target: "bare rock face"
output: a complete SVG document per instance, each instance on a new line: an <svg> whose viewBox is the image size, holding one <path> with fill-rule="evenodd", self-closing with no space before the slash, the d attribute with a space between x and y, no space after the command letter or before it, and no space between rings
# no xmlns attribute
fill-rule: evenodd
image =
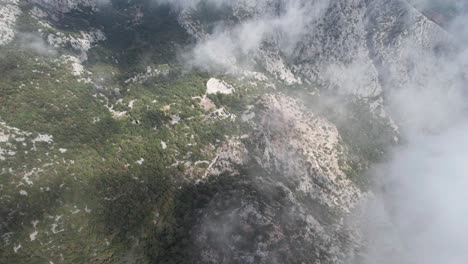
<svg viewBox="0 0 468 264"><path fill-rule="evenodd" d="M267 171L281 174L295 186L294 191L319 201L328 207L348 211L360 196L360 192L346 176L343 169L348 165L339 133L336 127L326 119L308 112L293 99L282 95L269 95L262 98L260 102L259 124L255 137L255 157L258 163Z"/></svg>
<svg viewBox="0 0 468 264"><path fill-rule="evenodd" d="M57 13L67 13L75 9L80 8L88 8L92 10L92 11L96 11L97 10L97 6L98 0L32 0L30 1L50 11Z"/></svg>
<svg viewBox="0 0 468 264"><path fill-rule="evenodd" d="M215 158L209 166L204 176L214 176L219 175L223 173L228 173L232 175L239 175L238 168L241 166L248 164L250 161L250 157L248 151L243 143L238 139L230 139L225 142L222 146L218 148Z"/></svg>
<svg viewBox="0 0 468 264"><path fill-rule="evenodd" d="M51 34L47 35L47 41L50 46L57 48L70 46L76 51L80 53L80 61L87 61L87 52L98 42L105 41L106 37L102 31L98 29L92 29L87 32L81 31L79 37L65 34L61 32L55 34Z"/></svg>
<svg viewBox="0 0 468 264"><path fill-rule="evenodd" d="M13 40L16 34L15 29L16 22L19 16L22 12L18 6L18 0L2 0L0 3L0 46L7 44Z"/></svg>
<svg viewBox="0 0 468 264"><path fill-rule="evenodd" d="M221 148L217 159L210 169L215 172L226 171L253 161L256 165L246 170L248 176L237 174L230 177L238 177L237 183L226 190L217 194L203 213L194 229L194 255L195 263L296 263L307 260L311 263L341 263L358 245L359 240L352 231L347 229L343 221L363 194L346 176L343 170L347 163L339 133L334 125L322 117L310 113L293 99L280 94L262 96L257 105L258 113L252 122L256 123L255 132L249 137L244 139L245 144L238 140L230 141Z"/></svg>

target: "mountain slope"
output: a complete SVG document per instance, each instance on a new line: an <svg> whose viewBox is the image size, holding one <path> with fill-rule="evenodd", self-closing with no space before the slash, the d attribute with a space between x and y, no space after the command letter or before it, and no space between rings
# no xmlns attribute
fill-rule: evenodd
<svg viewBox="0 0 468 264"><path fill-rule="evenodd" d="M399 143L399 126L408 121L393 107L395 95L412 87L423 89L440 66L458 49L451 35L404 1L295 1L273 0L251 1L152 1L36 0L26 1L2 0L0 23L0 108L0 262L11 263L342 263L364 256L365 237L356 222L360 203L373 199L368 169L373 164L388 158L388 148ZM430 63L417 63L423 57ZM454 77L448 74L440 82Z"/></svg>

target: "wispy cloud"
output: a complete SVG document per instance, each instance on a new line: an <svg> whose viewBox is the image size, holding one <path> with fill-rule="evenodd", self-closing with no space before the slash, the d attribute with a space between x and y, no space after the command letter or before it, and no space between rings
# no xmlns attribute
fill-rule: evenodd
<svg viewBox="0 0 468 264"><path fill-rule="evenodd" d="M399 85L385 87L384 95L387 109L399 125L403 143L391 151L392 157L381 164L375 165L371 174L382 181L374 192L377 198L370 202L367 213L371 221L362 223L362 228L367 238L367 263L457 264L468 262L468 209L466 202L468 198L468 144L467 87L468 53L462 49L444 54L431 49L415 42L415 38L404 36L400 41L399 53L392 59L396 63L411 65L380 72L381 76L396 81ZM271 9L262 9L267 1L224 1L206 0L216 8L235 8L241 2L259 14L236 23L219 22L201 38L185 57L191 65L208 69L226 68L254 59L258 50L266 43L273 43L283 54L289 54L316 19L319 19L328 5L328 1L276 1L282 4L273 14ZM353 87L368 83L366 79L372 65L367 61L355 61L335 67L330 74L339 77ZM462 14L452 19L447 28L454 39L468 37L468 17ZM172 4L177 10L187 12L196 9L201 1L178 1L160 0L159 3ZM416 20L412 21L419 30L427 30L426 26ZM428 6L430 1L418 1L418 5ZM410 72L398 72L402 69Z"/></svg>
<svg viewBox="0 0 468 264"><path fill-rule="evenodd" d="M411 76L400 89L391 89L386 92L388 107L400 126L404 143L392 151L392 159L374 167L373 174L381 180L380 188L384 191L376 191L381 200L369 208L369 221L364 229L368 237L369 263L391 264L396 263L430 264L449 263L466 263L468 259L468 224L465 220L468 216L468 209L464 201L468 199L468 168L467 164L468 152L467 84L466 67L468 60L467 52L461 49L446 56L436 52L422 52L419 46L409 42L402 45L405 52L404 60L413 64ZM457 29L454 23L468 23L468 18L461 16L454 19L449 26L456 38L463 34L464 27Z"/></svg>
<svg viewBox="0 0 468 264"><path fill-rule="evenodd" d="M197 1L175 1L157 0L158 4L171 4L179 12L191 15L200 12L199 8L210 7L212 12L218 12L228 9L235 13L243 13L246 17L240 21L228 21L224 19L212 23L212 30L206 30L194 47L184 54L184 59L191 66L200 67L204 69L228 69L235 65L242 64L245 68L250 64L261 47L266 43L274 44L284 53L291 53L296 45L313 21L319 17L328 5L328 1L283 0L279 1L265 0L253 2L244 0L228 1L217 0ZM251 17L247 14L256 14Z"/></svg>
<svg viewBox="0 0 468 264"><path fill-rule="evenodd" d="M18 39L21 47L24 48L31 50L41 55L46 56L52 56L57 54L57 51L47 43L45 41L39 34L33 33L20 32L19 34L18 32Z"/></svg>

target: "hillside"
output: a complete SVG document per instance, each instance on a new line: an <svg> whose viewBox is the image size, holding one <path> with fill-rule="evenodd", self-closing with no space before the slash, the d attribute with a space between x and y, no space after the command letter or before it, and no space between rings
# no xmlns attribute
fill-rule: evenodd
<svg viewBox="0 0 468 264"><path fill-rule="evenodd" d="M387 192L381 196L381 173L374 173L376 165L391 159L394 148L408 143L415 131L436 131L457 113L444 111L453 98L464 98L458 92L466 77L462 70L443 67L449 62L461 60L461 47L457 38L437 16L427 16L428 10L402 0L310 1L295 0L175 1L137 0L0 0L0 205L0 263L376 263L365 227L368 215L364 205L380 199L389 199L395 190L385 185ZM448 100L438 87L454 87ZM398 253L404 250L392 244L383 249ZM434 96L442 101L425 109Z"/></svg>

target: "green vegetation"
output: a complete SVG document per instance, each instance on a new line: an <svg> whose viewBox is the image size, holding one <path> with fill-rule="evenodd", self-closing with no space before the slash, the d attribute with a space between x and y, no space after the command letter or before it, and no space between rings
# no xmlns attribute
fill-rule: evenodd
<svg viewBox="0 0 468 264"><path fill-rule="evenodd" d="M127 0L114 0L114 8L108 8L97 14L85 9L75 11L51 21L53 28L44 28L31 15L22 15L18 23L18 29L25 32L36 32L40 29L47 34L59 32L77 36L79 31L94 28L102 29L108 39L88 50L88 60L83 63L87 71L78 77L71 74L71 66L61 55L79 55L71 47L57 48L55 53L47 57L22 46L20 38L0 49L0 119L0 135L16 135L0 143L0 150L12 151L0 161L0 249L0 263L185 263L201 249L193 244L193 229L203 209L211 206L221 210L238 206L243 202L257 201L263 211L270 203L279 208L288 208L286 193L279 184L291 184L265 172L254 163L239 169L240 176L221 175L196 184L215 155L215 150L227 137L248 134L253 127L239 121L241 115L266 91L272 90L261 80L254 86L244 79L231 76L212 76L196 70L188 70L179 64L176 55L180 47L192 41L170 13L167 6L156 6L145 0L136 1L148 10L141 21L132 21L128 15ZM345 123L331 108L317 106L325 115L338 124L345 144L355 155L349 164L343 164L351 178L362 187L368 184L362 173L370 162L381 159L391 134L386 124L373 117L361 102L349 103L350 113ZM199 103L206 91L206 82L211 77L219 77L237 88L234 94L212 94L207 96L215 105L237 116L236 120L211 117ZM328 211L323 205L306 197L296 197L321 215L320 221L329 222L337 218L337 213ZM225 18L223 13L214 14L209 6L204 6L209 16L201 12L211 31L209 22ZM293 94L306 88L275 83L279 91ZM274 220L293 230L296 223L284 223L279 213ZM241 225L235 225L235 232L246 234ZM23 11L30 10L31 4L22 4ZM252 241L242 241L241 246L247 248ZM258 182L257 177L269 182ZM270 226L258 232L266 232ZM214 244L217 238L210 238Z"/></svg>
<svg viewBox="0 0 468 264"><path fill-rule="evenodd" d="M12 149L15 153L0 162L0 233L5 235L0 242L0 263L60 263L64 261L72 263L118 263L125 259L163 262L169 254L176 255L181 252L173 245L180 236L188 240L188 220L181 210L191 210L192 214L208 200L200 198L194 205L185 193L193 181L204 172L207 164L192 165L191 179L185 174L189 163L213 158L211 147L220 144L227 136L238 132L238 125L229 120L206 120L205 112L193 97L203 95L208 77L205 73L184 71L175 61L175 42L183 43L186 36L175 21L170 21L166 10L154 10L155 15L147 16L138 29L108 24L117 21L126 22L126 17L104 21L97 17L88 17L82 13L73 13L54 25L57 29L71 34L90 25L105 25L108 41L91 49L85 67L93 74L82 76L91 78L91 82L86 82L71 74L71 65L66 64L59 55L75 53L71 50L57 49L57 55L44 56L26 48L18 49L20 39L0 49L0 121L27 134L22 140L11 139L7 142L0 142L0 148ZM39 27L34 18L25 15L20 22L21 30L36 31ZM148 66L161 72L140 80L125 82L129 78L146 73ZM41 135L46 135L50 142L34 142ZM127 113L119 117L112 116L111 109ZM116 39L125 40L124 36L130 37L127 41L116 43ZM65 24L73 24L78 28L66 28ZM113 16L119 16L119 12L109 10Z"/></svg>

